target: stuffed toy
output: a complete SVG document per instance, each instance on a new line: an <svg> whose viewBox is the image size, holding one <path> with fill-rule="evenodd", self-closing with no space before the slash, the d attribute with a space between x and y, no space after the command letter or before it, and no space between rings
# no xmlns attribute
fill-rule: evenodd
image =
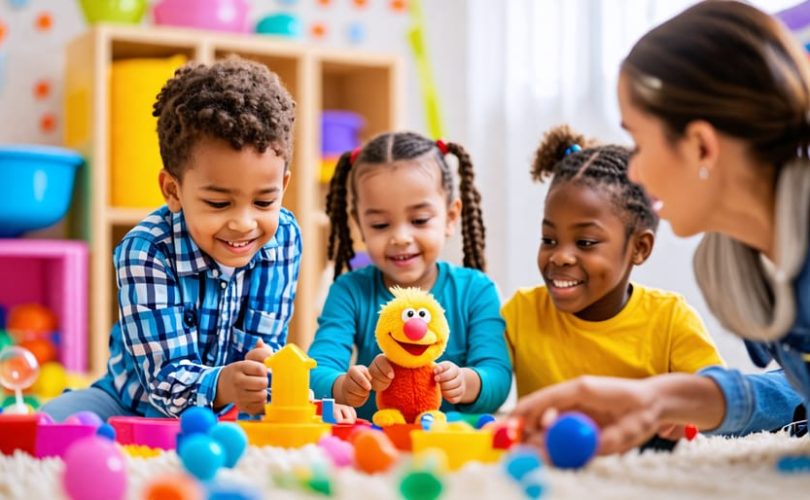
<svg viewBox="0 0 810 500"><path fill-rule="evenodd" d="M400 423L419 423L423 414L431 414L436 421L444 421L444 414L438 411L442 400L440 388L434 378L435 360L441 356L446 347L450 331L443 309L431 294L418 288L406 288L394 287L390 290L395 297L382 307L375 330L376 342L394 369L394 377L388 389L376 393L377 411L371 420L380 427Z"/></svg>

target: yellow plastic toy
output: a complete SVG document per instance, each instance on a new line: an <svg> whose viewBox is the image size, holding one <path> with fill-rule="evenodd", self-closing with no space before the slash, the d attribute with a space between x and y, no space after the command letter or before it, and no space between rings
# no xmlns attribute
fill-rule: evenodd
<svg viewBox="0 0 810 500"><path fill-rule="evenodd" d="M274 446L288 448L295 448L318 442L322 437L330 432L330 425L323 423L321 417L316 414L316 406L309 399L309 371L317 366L316 361L309 357L295 344L289 344L265 360L265 365L272 370L271 395L271 402L265 405L265 415L260 422L238 421L239 425L245 430L250 444L258 446Z"/></svg>
<svg viewBox="0 0 810 500"><path fill-rule="evenodd" d="M394 369L394 377L388 389L377 392L376 399L378 410L373 417L373 422L381 427L397 424L419 422L423 415L430 414L435 422L446 421L444 414L438 411L442 400L440 389L434 378L434 361L444 352L450 333L443 309L432 295L418 288L405 288L393 287L391 291L394 296L381 310L375 331L376 341Z"/></svg>
<svg viewBox="0 0 810 500"><path fill-rule="evenodd" d="M412 448L414 455L420 454L432 449L439 449L445 452L447 459L447 467L452 471L457 470L470 461L476 461L484 463L490 463L497 462L501 457L504 451L493 448L493 434L486 430L476 430L466 425L458 425L454 422L440 429L432 428L428 431L418 430L411 432Z"/></svg>

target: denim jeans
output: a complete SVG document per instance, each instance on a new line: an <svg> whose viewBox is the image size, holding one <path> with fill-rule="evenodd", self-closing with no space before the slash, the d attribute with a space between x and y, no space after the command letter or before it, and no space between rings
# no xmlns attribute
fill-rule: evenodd
<svg viewBox="0 0 810 500"><path fill-rule="evenodd" d="M94 412L105 421L112 416L139 416L135 412L122 406L118 399L106 392L96 387L66 392L44 404L40 410L52 417L55 421L60 422L78 411L88 410Z"/></svg>

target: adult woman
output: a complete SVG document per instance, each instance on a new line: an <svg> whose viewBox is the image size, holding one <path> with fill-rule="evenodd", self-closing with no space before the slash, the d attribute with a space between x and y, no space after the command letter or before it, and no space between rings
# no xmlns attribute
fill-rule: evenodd
<svg viewBox="0 0 810 500"><path fill-rule="evenodd" d="M695 256L695 274L708 305L724 326L744 338L752 360L761 367L773 359L785 370L752 376L714 366L697 375L671 374L639 380L586 377L534 393L520 401L514 413L524 418L526 439L538 442L553 410L582 410L595 418L602 428L600 453L624 451L645 441L666 424L694 423L703 430L733 434L775 428L791 421L797 408L810 398L810 264L807 251L810 207L810 162L807 158L810 139L810 70L806 56L776 20L748 5L731 1L707 1L696 5L643 36L622 64L618 93L624 127L637 145L629 175L658 200L659 213L681 237L707 232Z"/></svg>

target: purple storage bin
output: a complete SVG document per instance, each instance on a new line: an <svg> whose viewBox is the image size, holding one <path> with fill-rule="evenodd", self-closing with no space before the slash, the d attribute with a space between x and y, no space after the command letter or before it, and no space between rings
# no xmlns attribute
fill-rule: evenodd
<svg viewBox="0 0 810 500"><path fill-rule="evenodd" d="M53 457L58 457L63 458L65 454L72 444L81 439L95 435L97 431L97 427L93 425L83 424L50 423L42 424L41 422L37 429L36 444L36 454L38 458Z"/></svg>
<svg viewBox="0 0 810 500"><path fill-rule="evenodd" d="M130 417L119 416L109 418L108 423L116 430L116 441L123 445L138 445L167 450L175 450L176 442L176 437L180 430L180 419L165 418Z"/></svg>
<svg viewBox="0 0 810 500"><path fill-rule="evenodd" d="M335 110L327 110L322 112L322 126L321 130L322 148L322 156L325 157L339 155L347 151L350 151L360 145L359 133L365 124L363 117L354 112Z"/></svg>

